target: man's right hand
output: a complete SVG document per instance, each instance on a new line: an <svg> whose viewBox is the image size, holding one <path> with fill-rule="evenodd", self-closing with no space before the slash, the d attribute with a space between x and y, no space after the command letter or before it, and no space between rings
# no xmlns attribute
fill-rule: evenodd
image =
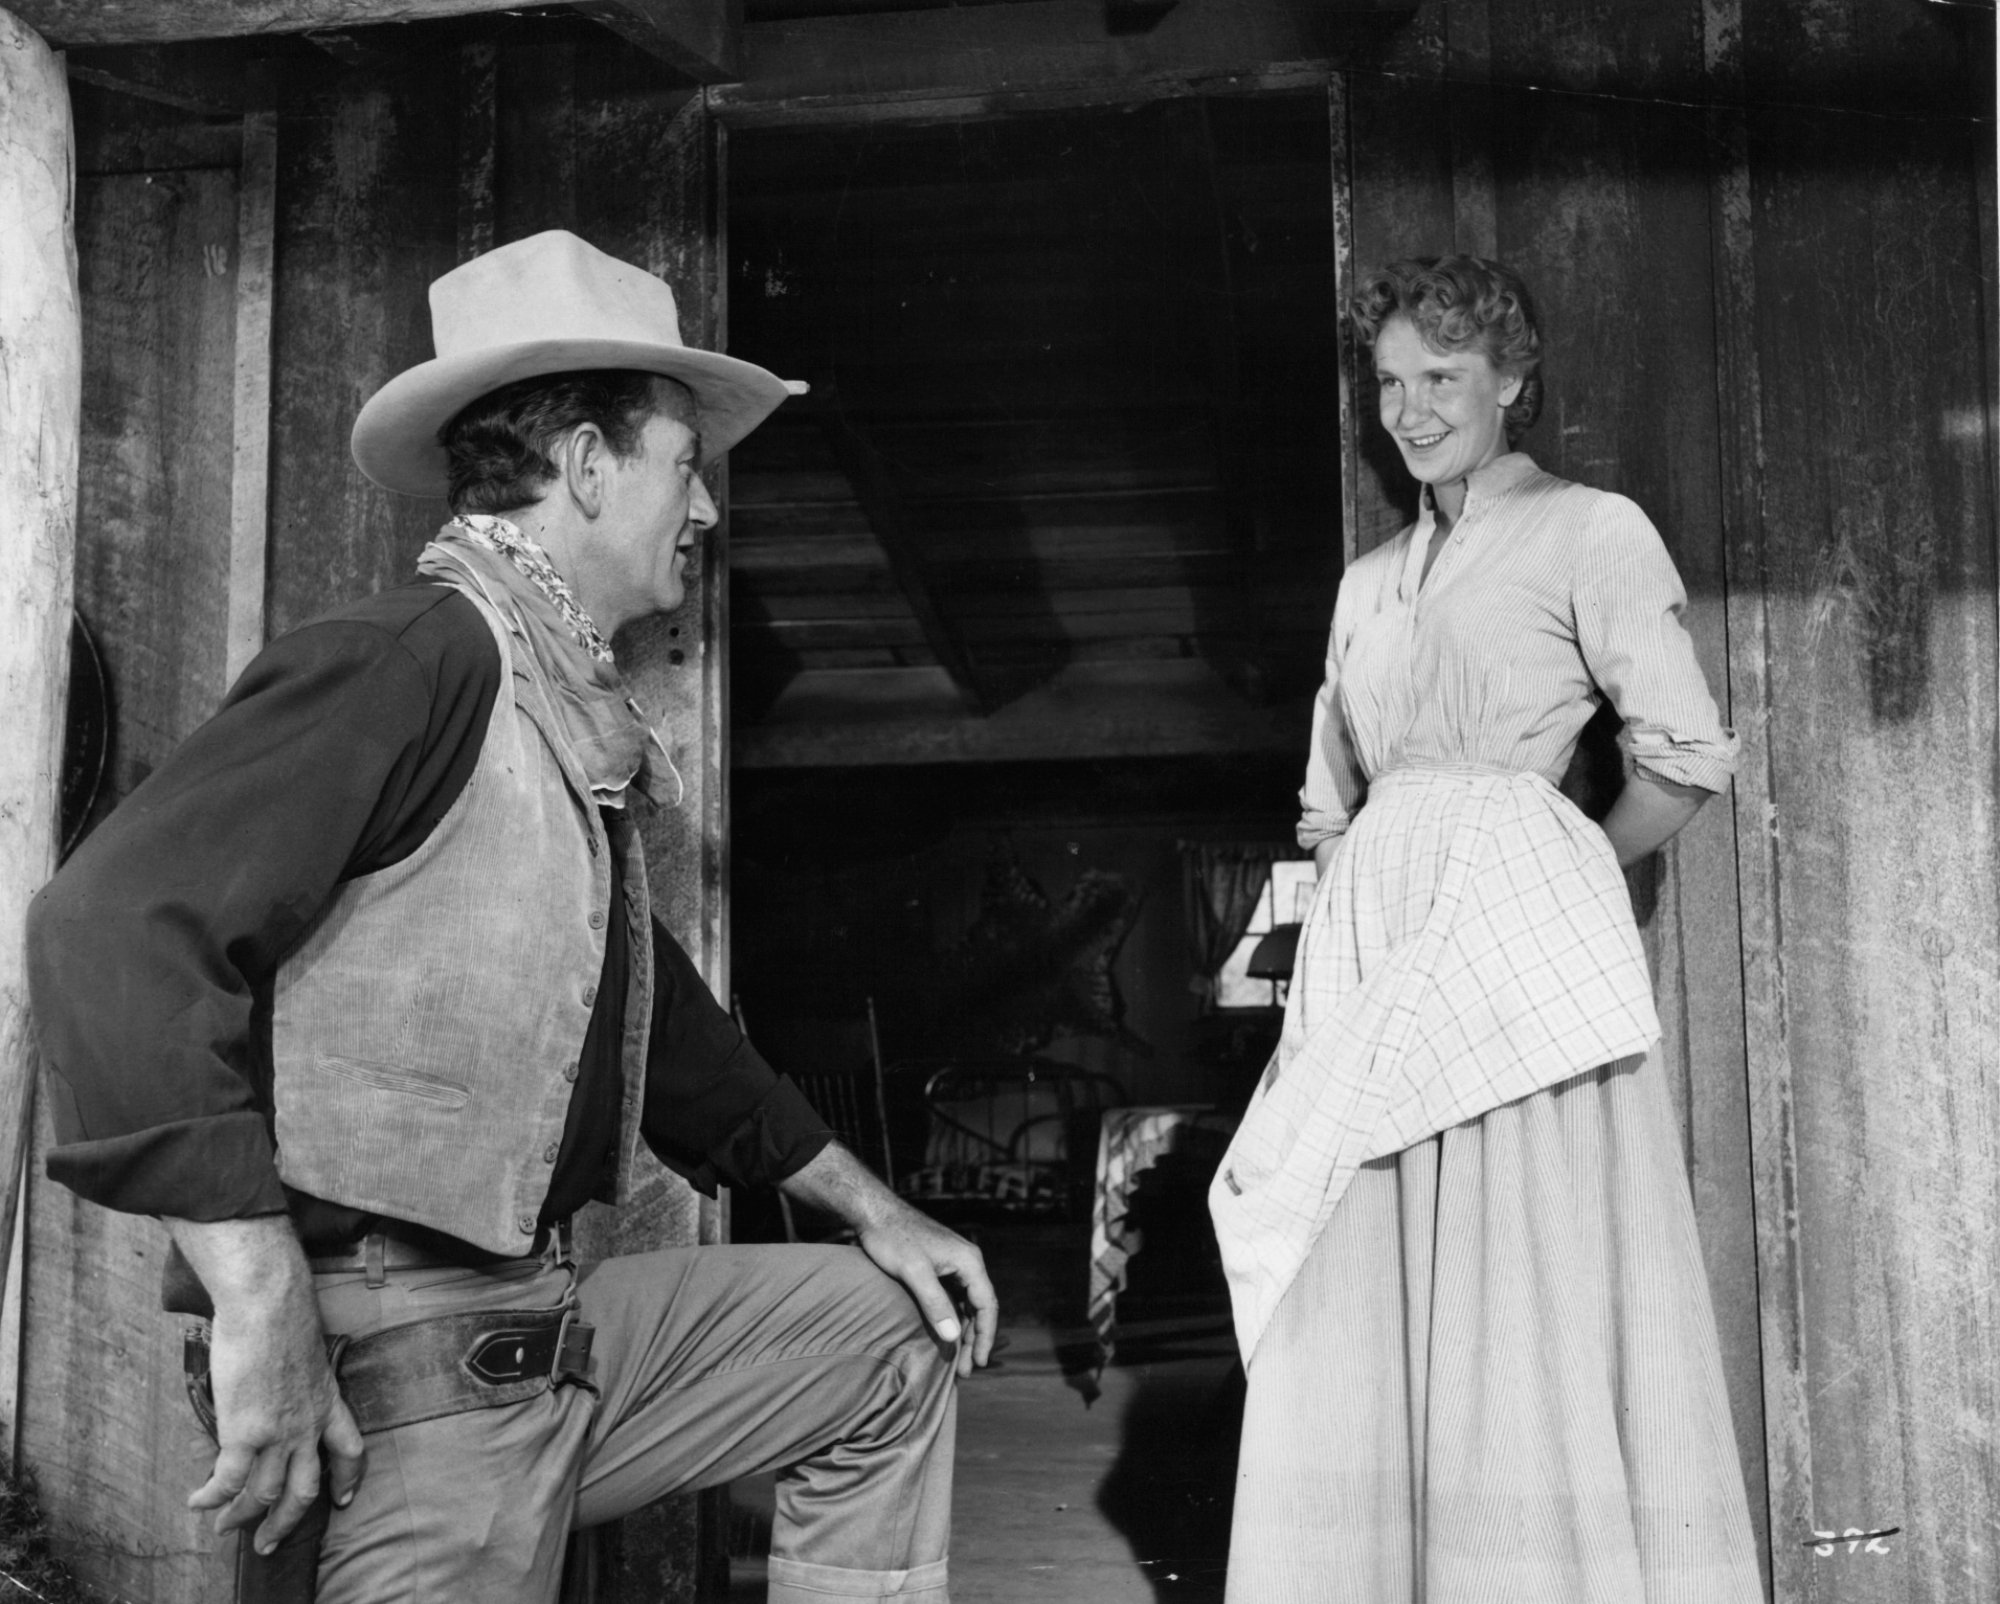
<svg viewBox="0 0 2000 1604"><path fill-rule="evenodd" d="M219 1447L211 1476L189 1499L190 1509L219 1511L217 1533L248 1527L257 1552L269 1554L309 1508L320 1491L322 1443L333 1503L345 1507L365 1473L365 1445L328 1366L311 1273L286 1216L272 1215L243 1220L165 1223L215 1303L210 1358Z"/></svg>

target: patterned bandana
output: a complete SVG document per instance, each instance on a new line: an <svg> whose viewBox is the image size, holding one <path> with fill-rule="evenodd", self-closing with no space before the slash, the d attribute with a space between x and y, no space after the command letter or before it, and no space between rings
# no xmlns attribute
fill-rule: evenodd
<svg viewBox="0 0 2000 1604"><path fill-rule="evenodd" d="M675 807L684 795L680 775L617 668L610 647L541 548L508 520L484 515L463 515L444 526L418 559L417 572L484 599L541 667L553 714L560 723L562 737L601 805L623 807L628 788L635 787L661 806Z"/></svg>
<svg viewBox="0 0 2000 1604"><path fill-rule="evenodd" d="M447 526L502 553L546 598L562 618L579 645L598 663L613 663L612 648L552 564L545 550L506 519L484 514L460 514Z"/></svg>

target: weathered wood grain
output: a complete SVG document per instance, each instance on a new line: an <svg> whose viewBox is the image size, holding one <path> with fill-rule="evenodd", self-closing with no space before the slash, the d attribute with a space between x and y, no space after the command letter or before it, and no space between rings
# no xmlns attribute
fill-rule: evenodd
<svg viewBox="0 0 2000 1604"><path fill-rule="evenodd" d="M2000 1591L2000 1555L1988 1539L2000 1468L1986 1423L2000 1404L2000 1047L1994 1023L1996 952L1994 508L1983 426L1987 402L1975 148L1954 123L1752 110L1746 120L1756 343L1763 395L1758 536L1743 559L1764 594L1772 930L1781 1060L1757 1091L1775 1104L1758 1129L1759 1207L1780 1223L1765 1272L1782 1290L1773 1330L1786 1394L1773 1400L1774 1480L1791 1530L1774 1521L1774 1551L1824 1530L1904 1528L1888 1554L1793 1551L1796 1584L1824 1601L1973 1599Z"/></svg>
<svg viewBox="0 0 2000 1604"><path fill-rule="evenodd" d="M1811 1449L1803 1428L1802 1324L1797 1246L1796 1142L1784 964L1771 735L1769 594L1762 556L1763 388L1758 350L1750 164L1741 101L1740 8L1735 0L1710 0L1704 7L1704 49L1719 92L1740 102L1706 113L1711 147L1710 195L1728 644L1730 713L1742 745L1733 791L1744 1034L1757 1270L1756 1285L1766 1480L1767 1575L1775 1599L1806 1598L1807 1559L1796 1535L1811 1517Z"/></svg>
<svg viewBox="0 0 2000 1604"><path fill-rule="evenodd" d="M273 33L292 33L480 15L518 9L516 0L19 0L13 9L48 38L62 45L152 44ZM642 18L658 40L671 40L678 31L677 14L687 22L702 22L710 0L674 4L664 0L620 0L616 8L637 24ZM709 30L704 22L688 48L699 50Z"/></svg>
<svg viewBox="0 0 2000 1604"><path fill-rule="evenodd" d="M363 401L393 374L433 356L426 288L458 259L458 192L453 153L460 107L422 67L397 74L337 72L330 62L323 76L287 62L280 93L274 342L275 378L270 471L269 632L275 636L339 603L409 578L416 555L446 516L442 500L396 496L369 483L352 463L347 441Z"/></svg>
<svg viewBox="0 0 2000 1604"><path fill-rule="evenodd" d="M498 137L497 116L497 47L483 40L463 47L459 57L459 93L460 115L456 168L458 189L457 256L461 263L492 249L495 243L495 192Z"/></svg>
<svg viewBox="0 0 2000 1604"><path fill-rule="evenodd" d="M228 632L225 683L232 683L265 643L265 599L269 529L269 473L272 389L273 255L276 192L277 128L264 74L259 73L257 102L243 117L243 150L238 199L234 411L235 444L232 478Z"/></svg>
<svg viewBox="0 0 2000 1604"><path fill-rule="evenodd" d="M223 689L229 622L238 210L237 174L223 170L90 178L79 184L77 226L84 319L84 390L77 605L96 630L114 696L112 793L125 796L215 707ZM31 1188L19 1441L22 1459L35 1468L60 1547L82 1575L103 1589L151 1604L191 1604L221 1596L223 1556L183 1501L199 1480L202 1438L179 1386L179 1330L157 1308L165 1236L152 1221L102 1211L44 1178L41 1163L52 1133L39 1121Z"/></svg>
<svg viewBox="0 0 2000 1604"><path fill-rule="evenodd" d="M82 362L72 198L74 163L69 101L61 62L31 30L0 10L0 254L0 550L0 695L10 710L8 739L0 745L0 1243L13 1240L18 1178L27 1149L36 1071L29 1026L23 929L29 901L53 871L61 838L60 797L77 510L77 460Z"/></svg>
<svg viewBox="0 0 2000 1604"><path fill-rule="evenodd" d="M1947 4L1895 5L1822 5L1813 0L1739 0L1737 35L1743 69L1759 101L1862 111L1894 118L1991 117L1994 91L1994 21L1991 14Z"/></svg>
<svg viewBox="0 0 2000 1604"><path fill-rule="evenodd" d="M1356 261L1353 138L1350 107L1352 91L1346 74L1332 74L1327 83L1328 139L1332 234L1332 270L1330 278L1337 364L1341 569L1360 555L1359 494L1362 377L1363 352L1349 312L1360 264Z"/></svg>
<svg viewBox="0 0 2000 1604"><path fill-rule="evenodd" d="M1605 5L1589 0L1484 0L1481 76L1501 84L1532 85L1573 94L1667 101L1703 98L1699 90L1709 82L1702 33L1702 0L1647 0L1643 3ZM1466 8L1453 0L1447 6L1451 36L1456 46Z"/></svg>
<svg viewBox="0 0 2000 1604"><path fill-rule="evenodd" d="M1454 180L1448 139L1450 86L1419 78L1381 78L1357 73L1348 77L1353 206L1354 288L1369 274L1403 258L1449 252L1455 233ZM1378 394L1370 354L1356 350L1349 479L1353 506L1347 539L1350 556L1362 554L1394 536L1414 515L1414 493L1401 461L1377 422Z"/></svg>
<svg viewBox="0 0 2000 1604"><path fill-rule="evenodd" d="M1493 80L1493 0L1460 0L1446 11L1446 72L1455 87L1449 95L1453 216L1452 249L1456 252L1489 258L1498 254L1497 198L1494 173L1495 97L1488 91Z"/></svg>

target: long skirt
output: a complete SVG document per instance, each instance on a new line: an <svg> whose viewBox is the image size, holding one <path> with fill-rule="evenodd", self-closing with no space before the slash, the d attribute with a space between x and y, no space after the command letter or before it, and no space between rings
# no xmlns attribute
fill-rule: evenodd
<svg viewBox="0 0 2000 1604"><path fill-rule="evenodd" d="M1360 1169L1276 1313L1251 1362L1228 1573L1228 1604L1760 1604L1763 1592L1686 1178L1660 1071L1646 1060L1628 1060L1568 1080Z"/></svg>

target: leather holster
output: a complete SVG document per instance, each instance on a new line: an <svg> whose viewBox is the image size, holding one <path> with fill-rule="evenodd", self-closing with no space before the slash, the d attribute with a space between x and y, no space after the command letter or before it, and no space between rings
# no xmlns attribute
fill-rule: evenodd
<svg viewBox="0 0 2000 1604"><path fill-rule="evenodd" d="M559 1309L479 1311L444 1315L383 1329L359 1338L328 1337L328 1356L344 1399L364 1435L461 1412L519 1402L568 1382L587 1382L594 1330L573 1305ZM270 1556L257 1555L246 1531L238 1542L235 1604L314 1604L319 1552L331 1514L330 1495L323 1476L320 1496ZM184 1335L183 1362L188 1395L198 1419L212 1439L217 1435L206 1322L190 1326Z"/></svg>

